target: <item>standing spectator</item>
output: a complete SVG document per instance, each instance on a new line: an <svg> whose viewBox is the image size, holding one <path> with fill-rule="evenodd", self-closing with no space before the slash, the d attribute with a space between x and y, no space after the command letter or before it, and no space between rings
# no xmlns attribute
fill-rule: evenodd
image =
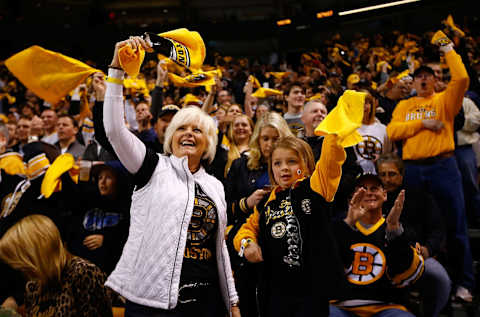
<svg viewBox="0 0 480 317"><path fill-rule="evenodd" d="M364 106L364 112L362 126L357 130L364 140L355 146L355 151L357 158L358 165L362 167L362 170L366 173L376 173L375 168L375 161L380 154L391 152L392 147L387 135L386 126L376 120L375 113L378 102L376 98L366 90L363 91L367 93Z"/></svg>
<svg viewBox="0 0 480 317"><path fill-rule="evenodd" d="M362 171L361 167L357 164L357 157L353 146L345 147L346 155L346 159L342 167L342 173L339 186L334 200L331 205L332 209L331 214L334 218L341 217L343 218L348 206L348 200L351 193L353 191L354 181L357 175ZM313 100L306 103L302 116L302 120L305 126L305 134L303 138L310 146L313 152L316 161L320 158L324 137L315 135L314 132L315 128L323 121L327 114L327 109L324 104L317 100Z"/></svg>
<svg viewBox="0 0 480 317"><path fill-rule="evenodd" d="M84 151L85 147L79 143L76 137L78 130L78 124L76 120L72 117L68 115L60 115L57 121L57 129L58 137L59 141L55 144L60 150L62 154L67 152L73 155L76 160L82 156Z"/></svg>
<svg viewBox="0 0 480 317"><path fill-rule="evenodd" d="M305 90L302 85L302 84L298 82L294 82L289 85L284 91L284 98L287 106L287 110L284 114L284 117L293 133L295 136L300 137L304 134L304 127L301 118L305 101Z"/></svg>
<svg viewBox="0 0 480 317"><path fill-rule="evenodd" d="M328 218L328 203L332 201L340 180L341 166L345 159L345 151L339 143L339 138L335 135L326 135L321 158L315 166L312 151L306 142L293 136L287 136L274 144L268 166L270 179L274 187L270 193L257 203L252 214L242 226L234 239L235 249L251 263L264 262L258 294L262 316L273 317L300 316L328 316L328 301L335 292L342 277L342 269ZM321 261L324 256L329 261Z"/></svg>
<svg viewBox="0 0 480 317"><path fill-rule="evenodd" d="M165 132L173 117L180 109L179 107L175 105L170 104L162 107L160 111L158 112L158 116L154 125L154 127L156 134L156 139L151 147L158 153L164 153L163 148L165 137Z"/></svg>
<svg viewBox="0 0 480 317"><path fill-rule="evenodd" d="M456 297L466 301L472 301L471 291L475 283L473 271L472 256L467 231L464 196L461 175L454 154L454 139L453 122L456 115L461 110L463 97L470 81L460 56L453 50L453 43L440 31L433 36L432 43L440 45L440 49L445 55L445 59L452 77L445 90L440 93L435 93L435 82L434 71L426 66L419 67L414 74L414 86L417 92L417 96L401 101L397 106L393 114L392 120L387 128L388 135L392 141L402 140L402 155L406 166L405 175L405 183L408 188L422 188L430 191L443 209L447 222L447 246L452 279L456 289Z"/></svg>
<svg viewBox="0 0 480 317"><path fill-rule="evenodd" d="M43 121L44 135L42 139L41 140L47 143L54 144L59 141L58 140L58 135L56 130L56 126L58 118L57 114L56 113L53 109L45 109L41 114L41 118Z"/></svg>
<svg viewBox="0 0 480 317"><path fill-rule="evenodd" d="M12 148L16 152L20 152L18 153L23 154L23 148L29 141L31 122L31 120L26 117L22 117L18 120L17 124L17 128L16 132L18 143L17 145Z"/></svg>
<svg viewBox="0 0 480 317"><path fill-rule="evenodd" d="M398 102L403 99L410 97L412 77L408 74L402 73L390 79L383 85L383 89L379 88L380 92L378 98L378 104L376 114L377 117L382 124L387 125L391 122L392 114Z"/></svg>
<svg viewBox="0 0 480 317"><path fill-rule="evenodd" d="M480 135L477 131L480 127L480 111L477 106L470 98L464 97L462 104L465 119L463 127L456 132L457 140L457 145L455 149L455 155L461 173L465 199L466 212L468 219L468 224L473 227L480 227L480 191L478 181L478 175L477 160L472 145L480 141Z"/></svg>
<svg viewBox="0 0 480 317"><path fill-rule="evenodd" d="M135 50L144 49L151 52L150 46L140 37L132 37L116 44L107 82L104 110L104 122L106 134L122 164L134 175L136 190L132 197L131 218L129 235L119 262L105 284L127 298L125 316L167 315L172 316L222 316L228 313L235 317L240 316L232 272L224 236L227 219L223 185L217 179L206 173L203 165L210 163L214 159L217 140L216 129L213 119L197 107L188 107L181 110L175 115L166 132L164 148L166 155L160 155L145 147L143 143L131 133L123 123L123 101L121 81L124 75L119 63L119 50L127 46Z"/></svg>
<svg viewBox="0 0 480 317"><path fill-rule="evenodd" d="M8 121L6 125L8 129L9 140L8 141L7 148L11 150L18 144L17 133L17 126L16 122L12 121Z"/></svg>
<svg viewBox="0 0 480 317"><path fill-rule="evenodd" d="M233 246L233 239L241 226L252 213L257 203L270 193L270 182L268 174L268 163L274 143L280 138L287 136L293 136L286 122L280 114L274 113L267 113L259 120L255 126L250 143L250 151L233 162L225 182L225 189L229 222L232 226L228 233L227 246L229 247L237 290L241 298L240 309L242 316L258 316L257 308L256 293L258 270L258 265L251 264L239 257Z"/></svg>
<svg viewBox="0 0 480 317"><path fill-rule="evenodd" d="M139 101L135 106L136 121L139 129L134 131L142 142L146 144L153 144L157 136L151 124L152 116L148 102L144 100Z"/></svg>

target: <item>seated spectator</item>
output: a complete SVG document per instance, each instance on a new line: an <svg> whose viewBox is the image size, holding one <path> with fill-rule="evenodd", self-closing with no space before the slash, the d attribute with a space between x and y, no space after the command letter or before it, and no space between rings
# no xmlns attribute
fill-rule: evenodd
<svg viewBox="0 0 480 317"><path fill-rule="evenodd" d="M444 259L444 251L446 238L444 221L439 207L431 195L425 191L421 192L406 187L403 182L404 174L404 168L403 161L393 152L380 156L376 163L378 174L387 193L387 200L383 205L384 217L388 217L388 213L395 203L395 199L401 190L405 190L405 198L403 210L400 219L411 245L415 245L425 261L425 272L415 287L420 290L420 295L423 299L423 316L438 316L447 303L451 289L451 282L447 272L437 259Z"/></svg>
<svg viewBox="0 0 480 317"><path fill-rule="evenodd" d="M73 256L67 251L60 237L60 233L55 225L48 217L40 215L31 215L22 219L8 230L0 240L0 259L15 269L22 272L28 281L25 290L25 310L27 316L40 316L44 315L97 317L98 316L112 316L112 311L110 295L108 290L104 285L106 277L100 269L91 263L81 258Z"/></svg>
<svg viewBox="0 0 480 317"><path fill-rule="evenodd" d="M424 260L408 242L400 218L402 213L405 194L403 190L396 198L394 206L385 220L382 209L387 197L387 193L379 177L374 174L363 174L357 179L355 192L351 200L346 218L335 223L334 230L344 264L346 277L348 284L344 290L330 308L330 316L338 317L342 316L380 316L384 314L391 316L413 316L402 303L402 299L406 296L405 287L417 281L422 275L424 268Z"/></svg>
<svg viewBox="0 0 480 317"><path fill-rule="evenodd" d="M90 261L95 264L107 274L111 273L119 259L128 234L130 200L131 194L129 185L126 176L122 172L108 164L100 164L92 166L91 175L94 182L82 184L82 196L79 202L81 209L77 214L73 216L68 244L70 251L74 254Z"/></svg>

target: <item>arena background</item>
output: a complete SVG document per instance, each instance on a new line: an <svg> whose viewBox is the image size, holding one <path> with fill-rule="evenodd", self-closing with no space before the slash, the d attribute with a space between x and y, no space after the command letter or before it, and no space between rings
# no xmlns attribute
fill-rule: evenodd
<svg viewBox="0 0 480 317"><path fill-rule="evenodd" d="M111 1L107 0L0 0L0 61L31 45L38 45L84 61L92 60L101 68L110 58L114 43L129 36L149 31L158 33L180 27L186 27L200 32L207 46L207 62L215 51L223 55L256 57L268 63L272 53L293 55L301 50L313 49L332 36L335 32L339 32L346 41L357 33L372 34L387 32L396 29L406 32L417 33L441 27L440 21L451 13L459 25L468 25L471 31L478 30L480 22L472 7L472 3L465 0L453 1L420 0L412 3L339 17L338 12L394 1L390 0L252 0L162 0L158 1L136 0ZM317 13L331 11L332 16L317 19ZM283 19L291 19L291 24L278 26L276 22Z"/></svg>

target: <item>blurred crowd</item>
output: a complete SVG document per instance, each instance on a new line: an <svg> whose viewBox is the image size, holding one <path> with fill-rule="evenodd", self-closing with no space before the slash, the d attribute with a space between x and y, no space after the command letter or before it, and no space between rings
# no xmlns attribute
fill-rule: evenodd
<svg viewBox="0 0 480 317"><path fill-rule="evenodd" d="M80 267L99 282L89 288L110 298L96 310L83 310L99 317L106 305L121 307L130 301L140 305L151 306L146 302L104 287L105 280L115 269L138 219L131 218L132 201L150 184L144 173L153 173L151 153L177 155L167 128L178 113L193 106L214 120L218 142L213 156L202 167L222 183L227 217L225 238L238 296L241 316L274 316L273 299L293 305L299 296L313 295L274 291L276 284L269 279L270 295L262 298L265 307L258 305L257 290L262 280L258 261L268 265L278 260L274 251L268 252L269 238L261 243L263 258L249 253L251 217L271 202L274 186L281 186L272 167L272 153L280 147L275 142L294 137L307 143L314 162L320 162L330 141L314 131L329 114L335 115L350 104L342 98L349 91L361 92L364 99L361 122L356 130L361 137L354 145L344 146L346 154L332 202L324 195L327 225L337 238L340 261L349 261L350 245L343 249L347 236L354 240L359 232L372 238L371 245L383 239L400 251L383 250L389 263L409 262L394 272L389 265L389 286L368 290L381 274L372 269L373 282L362 280L361 265L346 275L351 285L366 287L362 296L356 288L349 299L324 289L323 298L338 300L330 306L330 316L367 316L380 315L379 311L361 312L348 301L372 293L367 305L375 305L426 316L438 316L450 302L474 303L476 294L475 267L467 229L480 229L480 196L478 170L480 162L480 48L477 35L467 28L457 26L449 15L439 36L436 29L422 34L397 32L357 35L352 41L345 41L340 33L325 41L323 46L297 54L296 59L279 57L276 64L261 63L258 59L213 55L211 65L203 65L203 72L216 71L212 84L190 86L177 79L189 75L185 69L168 59L148 53L137 77L126 77L122 83L123 122L117 122L143 143L144 147L131 146L131 151L144 153L134 173L113 138L106 111L109 86L116 80L112 70L94 73L56 104L45 101L24 85L10 72L3 62L0 66L0 237L13 239L11 229L34 228L24 221L33 214L41 214L52 220L67 251L57 255L50 245L39 251L44 257L65 258L63 265L70 269ZM1 286L0 305L30 316L40 316L46 305L59 305L59 301L48 301L32 280L42 279L30 268L17 267L9 261L15 253L0 241ZM365 205L379 199L381 214L369 223L354 208L367 211L354 198L363 197ZM298 285L273 266L277 281L297 290ZM284 239L281 225L270 227L267 220L267 228L274 238ZM399 241L388 237L393 230L416 254L412 257ZM412 305L411 291L419 293L423 301L421 307ZM194 247L187 243L183 259L192 259ZM197 200L209 191L201 185L194 193ZM366 263L371 255L364 251L358 253L360 263ZM31 233L35 239L45 239L46 230ZM377 233L382 224L380 218L388 225L381 238ZM316 177L314 164L309 172L301 177ZM308 155L298 150L296 155L306 162ZM309 236L304 245L321 243ZM287 316L310 316L308 310ZM392 225L396 216L400 218L401 228ZM57 265L45 259L37 265ZM400 217L396 208L400 200L403 207ZM417 266L417 273L400 273ZM80 296L64 290L70 299ZM336 121L341 131L343 116ZM317 191L313 185L303 192ZM96 297L91 305L104 300ZM302 211L310 209L302 202Z"/></svg>

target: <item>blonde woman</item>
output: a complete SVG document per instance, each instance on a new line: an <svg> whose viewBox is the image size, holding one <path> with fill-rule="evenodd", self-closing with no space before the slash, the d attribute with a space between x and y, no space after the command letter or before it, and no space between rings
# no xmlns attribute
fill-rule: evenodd
<svg viewBox="0 0 480 317"><path fill-rule="evenodd" d="M250 138L251 138L254 127L253 120L245 114L241 114L234 117L231 125L228 130L228 136L229 140L231 140L228 152L226 165L225 166L224 176L226 177L231 166L234 160L240 158L242 154L246 153L249 149Z"/></svg>
<svg viewBox="0 0 480 317"><path fill-rule="evenodd" d="M9 229L0 240L0 259L14 269L23 273L27 281L25 295L25 304L26 316L112 316L112 308L108 290L104 285L106 276L97 266L81 258L72 255L65 249L58 230L51 219L42 215L31 215L22 219Z"/></svg>
<svg viewBox="0 0 480 317"><path fill-rule="evenodd" d="M234 161L228 174L225 186L228 208L229 222L234 227L229 231L227 243L230 248L233 268L235 272L236 285L239 295L242 299L240 308L242 315L249 316L257 316L255 299L256 275L256 269L254 264L240 265L243 261L233 249L232 240L237 231L253 211L253 207L268 193L270 184L268 174L267 164L270 156L273 145L279 138L293 135L286 121L279 113L269 112L264 114L255 126L252 137L250 141L250 149L247 155L243 155Z"/></svg>

